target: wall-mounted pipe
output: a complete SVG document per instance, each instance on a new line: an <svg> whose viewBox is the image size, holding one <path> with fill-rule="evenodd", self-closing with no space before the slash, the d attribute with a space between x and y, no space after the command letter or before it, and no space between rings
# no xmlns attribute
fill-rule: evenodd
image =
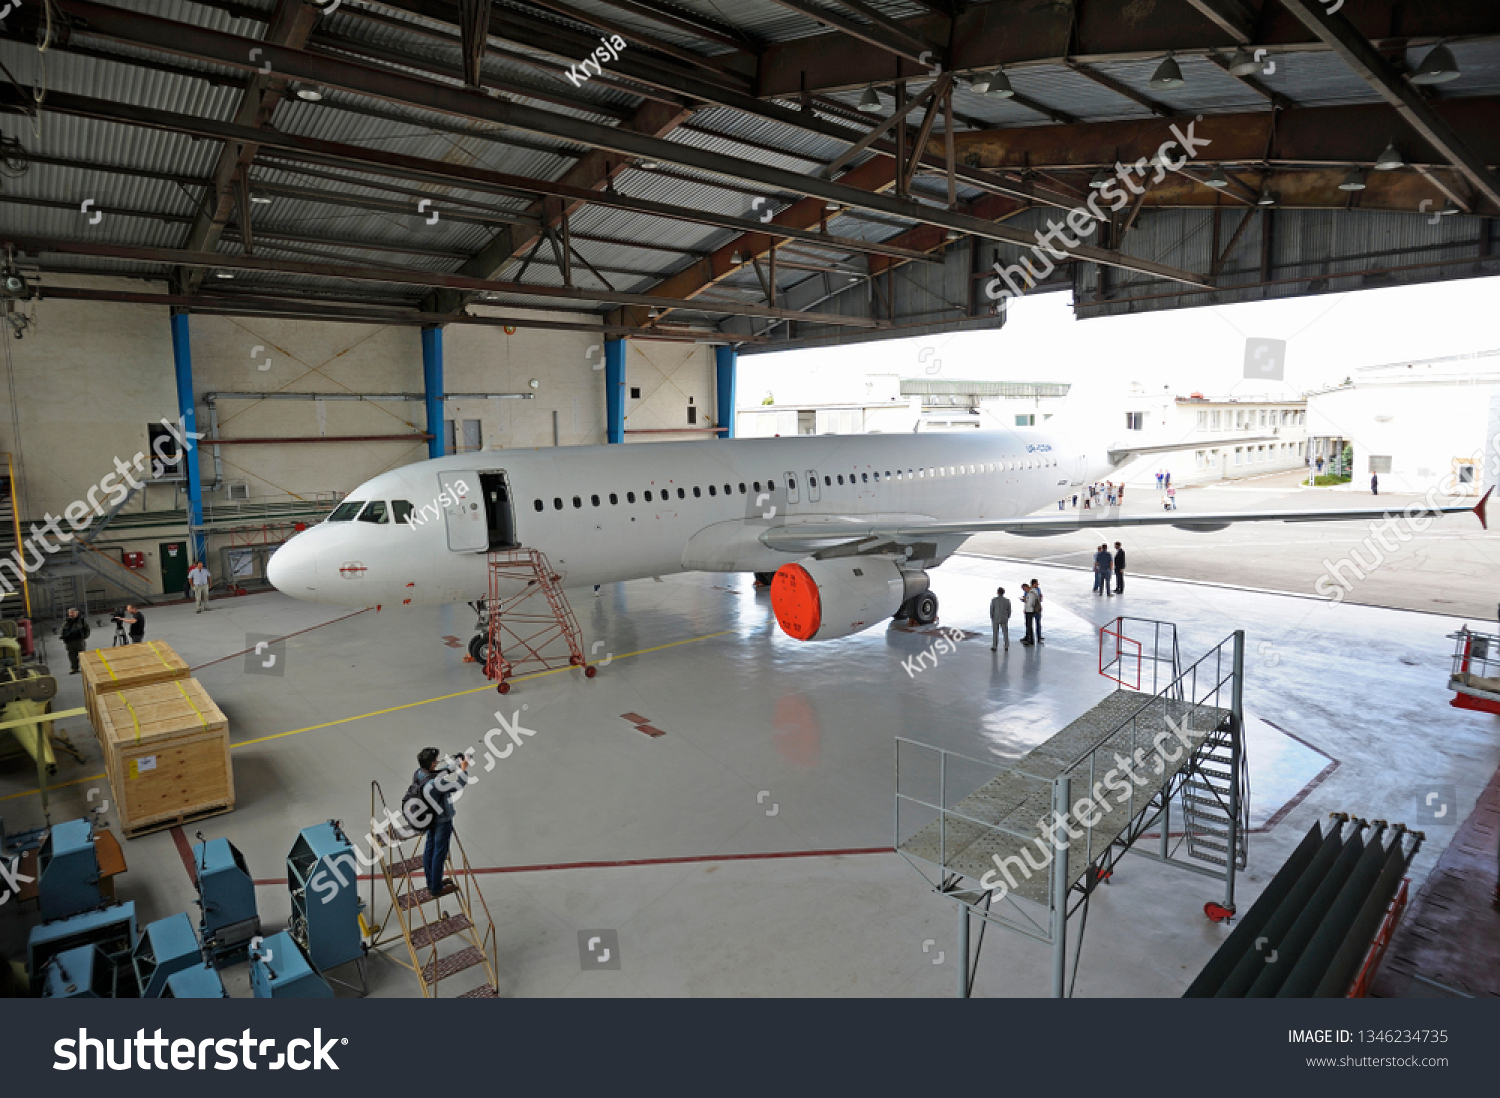
<svg viewBox="0 0 1500 1098"><path fill-rule="evenodd" d="M377 394L290 392L241 392L221 391L205 394L205 400L211 404L218 400L336 400L378 402L422 402L426 399L423 393L399 393ZM535 399L535 393L526 392L522 393L443 393L443 400L506 399Z"/></svg>
<svg viewBox="0 0 1500 1098"><path fill-rule="evenodd" d="M426 442L433 436L424 433L354 436L315 436L259 438L215 438L206 440L215 445L238 444L279 444L302 443L367 442L395 441L412 442Z"/></svg>

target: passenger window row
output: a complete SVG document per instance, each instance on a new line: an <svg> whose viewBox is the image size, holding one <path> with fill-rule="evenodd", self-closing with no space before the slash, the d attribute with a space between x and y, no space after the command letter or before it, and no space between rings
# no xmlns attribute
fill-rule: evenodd
<svg viewBox="0 0 1500 1098"><path fill-rule="evenodd" d="M1019 469L1055 466L1059 463L1055 457L1022 459L1000 462L890 470L883 472L887 481L1014 471ZM878 470L873 472L847 474L848 485L864 483L880 483L882 475ZM823 486L846 485L846 474L824 474ZM748 489L744 481L738 484L738 493L744 495L751 491L760 494L763 483L757 480ZM672 489L660 489L655 491L661 502L669 502L672 498ZM562 497L553 497L553 510L563 511L567 505ZM539 498L533 501L534 510L541 513L546 510L545 501ZM768 480L764 486L766 491L773 492L780 486L778 480ZM594 494L587 497L594 508L602 506L601 496ZM656 502L651 489L642 492L643 503ZM583 496L572 496L572 508L584 508ZM679 487L674 490L678 500L687 498L687 488ZM617 505L621 502L617 493L609 493L607 498L610 505ZM637 503L636 492L625 492L626 504ZM709 497L719 496L719 486L711 484L707 488ZM723 495L728 496L735 494L733 485L726 483L723 487ZM702 486L692 486L693 498L703 498ZM817 473L809 473L809 487L817 487ZM789 482L786 487L794 491L795 485Z"/></svg>

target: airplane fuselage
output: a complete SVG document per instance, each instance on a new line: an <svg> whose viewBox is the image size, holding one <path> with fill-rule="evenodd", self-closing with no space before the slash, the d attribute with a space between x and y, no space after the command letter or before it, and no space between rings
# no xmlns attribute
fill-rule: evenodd
<svg viewBox="0 0 1500 1098"><path fill-rule="evenodd" d="M487 550L507 545L540 549L573 587L690 571L771 572L798 555L765 546L758 538L769 527L852 519L910 523L1017 518L1055 502L1114 469L1100 448L1092 454L1043 428L987 432L805 437L471 452L420 462L380 475L354 490L328 520L297 535L273 556L267 575L275 586L297 599L355 607L425 605L472 601L485 596ZM925 567L938 563L962 543L961 537L937 546Z"/></svg>

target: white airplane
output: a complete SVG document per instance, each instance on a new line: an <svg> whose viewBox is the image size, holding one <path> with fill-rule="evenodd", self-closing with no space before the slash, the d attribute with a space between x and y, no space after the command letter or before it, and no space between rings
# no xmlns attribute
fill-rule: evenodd
<svg viewBox="0 0 1500 1098"><path fill-rule="evenodd" d="M897 616L922 625L936 620L938 605L927 575L978 532L1053 535L1083 528L1167 525L1192 531L1216 531L1236 522L1364 520L1384 518L1384 509L1120 514L1117 509L1034 515L1143 454L1201 447L1202 443L1089 449L1045 428L985 432L803 437L471 452L420 462L379 475L354 490L324 522L295 536L271 556L266 577L280 591L301 600L361 608L470 603L480 612L489 592L487 552L520 547L541 550L570 588L684 572L752 572L771 585L772 610L784 632L803 641L840 638ZM1484 522L1488 493L1475 506L1415 507L1412 517L1472 511ZM486 638L481 632L469 644L478 659Z"/></svg>

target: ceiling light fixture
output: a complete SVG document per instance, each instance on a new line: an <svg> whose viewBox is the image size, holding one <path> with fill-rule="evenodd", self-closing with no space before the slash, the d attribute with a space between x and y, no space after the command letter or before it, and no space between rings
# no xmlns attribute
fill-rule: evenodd
<svg viewBox="0 0 1500 1098"><path fill-rule="evenodd" d="M988 81L987 96L1004 99L1012 98L1015 93L1007 76L1002 69L998 68L990 76Z"/></svg>
<svg viewBox="0 0 1500 1098"><path fill-rule="evenodd" d="M1444 83L1458 78L1461 74L1451 50L1440 42L1421 62L1410 78L1412 83L1420 85L1430 85Z"/></svg>
<svg viewBox="0 0 1500 1098"><path fill-rule="evenodd" d="M298 98L305 101L316 102L323 100L323 93L318 89L313 86L298 86L295 93Z"/></svg>
<svg viewBox="0 0 1500 1098"><path fill-rule="evenodd" d="M864 113L878 113L884 109L880 98L873 85L868 85L857 104L857 110Z"/></svg>
<svg viewBox="0 0 1500 1098"><path fill-rule="evenodd" d="M1230 181L1227 175L1221 167L1216 167L1205 181L1206 186L1217 188L1223 188L1228 186Z"/></svg>
<svg viewBox="0 0 1500 1098"><path fill-rule="evenodd" d="M254 204L262 204L260 205L270 204L272 201L271 197L259 194L251 194L250 201Z"/></svg>
<svg viewBox="0 0 1500 1098"><path fill-rule="evenodd" d="M1112 177L1106 169L1101 167L1094 175L1089 184L1092 189L1099 189L1106 185Z"/></svg>
<svg viewBox="0 0 1500 1098"><path fill-rule="evenodd" d="M216 277L220 279L229 280L233 279L235 277L232 271L219 270L215 272Z"/></svg>
<svg viewBox="0 0 1500 1098"><path fill-rule="evenodd" d="M1277 195L1267 187L1262 189L1261 193L1257 199L1257 205L1265 207L1274 206L1278 203L1279 199Z"/></svg>
<svg viewBox="0 0 1500 1098"><path fill-rule="evenodd" d="M1337 188L1344 191L1361 191L1366 189L1365 174L1362 170L1355 168L1350 171Z"/></svg>
<svg viewBox="0 0 1500 1098"><path fill-rule="evenodd" d="M1148 83L1149 87L1156 90L1173 90L1185 86L1185 80L1175 59L1170 52L1159 65Z"/></svg>
<svg viewBox="0 0 1500 1098"><path fill-rule="evenodd" d="M1232 75L1239 77L1251 76L1257 73L1262 67L1261 62L1257 61L1249 51L1242 47L1236 50L1228 65L1228 72Z"/></svg>
<svg viewBox="0 0 1500 1098"><path fill-rule="evenodd" d="M1438 213L1443 216L1450 216L1462 212L1455 202L1450 198L1441 209Z"/></svg>
<svg viewBox="0 0 1500 1098"><path fill-rule="evenodd" d="M1389 171L1401 168L1405 165L1405 161L1397 150L1392 139L1374 163L1374 169L1380 171Z"/></svg>

